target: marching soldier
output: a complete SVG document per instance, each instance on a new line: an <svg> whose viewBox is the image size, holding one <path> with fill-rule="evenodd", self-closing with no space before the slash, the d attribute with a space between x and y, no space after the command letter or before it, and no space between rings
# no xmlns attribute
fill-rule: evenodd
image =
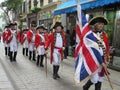
<svg viewBox="0 0 120 90"><path fill-rule="evenodd" d="M19 34L21 33L17 33L16 27L14 27L18 24L14 23L9 24L11 25L11 29L8 30L8 36L7 41L10 45L10 61L13 62L11 61L16 61L17 51L18 47L18 43L20 39L20 35Z"/></svg>
<svg viewBox="0 0 120 90"><path fill-rule="evenodd" d="M50 35L48 40L45 46L46 51L47 50L49 45L51 44L51 56L50 61L52 62L49 62L53 64L53 79L61 78L60 77L58 74L59 69L61 61L63 60L63 52L64 48L66 45L66 40L65 33L63 31L63 27L61 23L62 22L56 22L53 28L55 29L55 32L51 33L51 35Z"/></svg>
<svg viewBox="0 0 120 90"><path fill-rule="evenodd" d="M90 20L89 24L94 26L94 35L98 43L99 49L100 49L100 53L103 58L104 63L102 63L102 67L96 72L90 80L88 80L88 82L83 86L83 90L88 90L92 84L95 84L95 90L101 90L101 86L102 84L103 78L106 72L105 70L106 66L106 60L109 60L109 49L108 38L105 32L106 31L103 31L104 24L105 25L109 24L108 23L107 19L101 16L97 16L99 17L94 17L94 18ZM110 73L108 72L107 72L108 74Z"/></svg>
<svg viewBox="0 0 120 90"><path fill-rule="evenodd" d="M37 59L36 65L38 66L39 64L39 59L40 61L40 67L44 67L43 62L44 57L45 53L45 37L44 33L45 27L43 26L39 26L35 29L37 30L37 34L35 36L35 45L37 49L38 54Z"/></svg>
<svg viewBox="0 0 120 90"><path fill-rule="evenodd" d="M28 46L29 50L29 60L31 60L31 57L33 61L36 61L35 56L35 50L34 43L36 31L36 23L37 22L33 21L31 23L31 29L29 29L27 33L28 44L29 48ZM33 55L32 56L32 54L33 54Z"/></svg>
<svg viewBox="0 0 120 90"><path fill-rule="evenodd" d="M29 56L28 55L28 46L27 33L27 29L23 30L23 32L21 36L21 43L23 46L23 52L22 50L23 55Z"/></svg>

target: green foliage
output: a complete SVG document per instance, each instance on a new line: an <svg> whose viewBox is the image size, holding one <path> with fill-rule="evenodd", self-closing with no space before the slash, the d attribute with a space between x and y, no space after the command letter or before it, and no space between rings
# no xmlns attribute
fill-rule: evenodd
<svg viewBox="0 0 120 90"><path fill-rule="evenodd" d="M1 15L0 13L0 18L3 18L4 16L3 12Z"/></svg>
<svg viewBox="0 0 120 90"><path fill-rule="evenodd" d="M9 24L11 22L9 14L10 10L11 11L16 14L20 9L21 11L22 5L23 0L3 0L5 1L0 4L0 8L4 11L5 17L6 18L8 19L6 19Z"/></svg>
<svg viewBox="0 0 120 90"><path fill-rule="evenodd" d="M30 10L32 11L30 12L36 13L40 11L42 9L36 6Z"/></svg>
<svg viewBox="0 0 120 90"><path fill-rule="evenodd" d="M7 0L3 2L2 2L0 6L6 8L7 11L12 11L16 13L21 7L22 5L23 0Z"/></svg>
<svg viewBox="0 0 120 90"><path fill-rule="evenodd" d="M2 28L0 28L0 32L2 32Z"/></svg>

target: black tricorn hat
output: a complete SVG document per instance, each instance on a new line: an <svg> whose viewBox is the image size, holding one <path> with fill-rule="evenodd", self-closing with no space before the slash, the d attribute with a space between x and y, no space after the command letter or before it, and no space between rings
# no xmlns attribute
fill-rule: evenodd
<svg viewBox="0 0 120 90"><path fill-rule="evenodd" d="M36 26L36 21L32 21L31 23L31 27L32 26L36 27L37 25Z"/></svg>
<svg viewBox="0 0 120 90"><path fill-rule="evenodd" d="M7 25L3 28L8 28L8 25Z"/></svg>
<svg viewBox="0 0 120 90"><path fill-rule="evenodd" d="M16 21L14 24L15 25L17 25Z"/></svg>
<svg viewBox="0 0 120 90"><path fill-rule="evenodd" d="M43 30L47 29L42 25L41 25L37 27L36 30L41 29L45 29Z"/></svg>
<svg viewBox="0 0 120 90"><path fill-rule="evenodd" d="M97 17L93 17L89 22L90 25L93 25L99 22L104 23L104 25L107 25L108 23L108 21L105 17L101 16L95 16Z"/></svg>
<svg viewBox="0 0 120 90"><path fill-rule="evenodd" d="M10 23L9 26L13 26L17 25L17 23Z"/></svg>
<svg viewBox="0 0 120 90"><path fill-rule="evenodd" d="M54 29L59 26L61 26L62 30L64 27L63 27L61 22L56 22L53 28Z"/></svg>
<svg viewBox="0 0 120 90"><path fill-rule="evenodd" d="M24 29L23 32L28 31L28 29Z"/></svg>

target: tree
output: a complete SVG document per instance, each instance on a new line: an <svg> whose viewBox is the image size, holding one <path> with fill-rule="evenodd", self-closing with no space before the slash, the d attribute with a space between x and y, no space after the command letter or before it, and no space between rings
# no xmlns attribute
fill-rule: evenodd
<svg viewBox="0 0 120 90"><path fill-rule="evenodd" d="M23 0L6 0L0 4L0 8L4 11L5 14L7 19L8 19L8 23L10 23L11 22L9 14L10 11L15 14L21 9Z"/></svg>

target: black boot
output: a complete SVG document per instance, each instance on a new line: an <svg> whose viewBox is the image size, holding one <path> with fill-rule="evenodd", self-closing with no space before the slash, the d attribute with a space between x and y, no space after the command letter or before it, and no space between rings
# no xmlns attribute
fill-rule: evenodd
<svg viewBox="0 0 120 90"><path fill-rule="evenodd" d="M8 47L8 56L10 56L10 47Z"/></svg>
<svg viewBox="0 0 120 90"><path fill-rule="evenodd" d="M37 60L36 65L39 66L39 62L40 56L40 55L37 56Z"/></svg>
<svg viewBox="0 0 120 90"><path fill-rule="evenodd" d="M93 83L92 84L91 80L87 80L89 81L83 86L83 90L88 90Z"/></svg>
<svg viewBox="0 0 120 90"><path fill-rule="evenodd" d="M6 57L8 53L7 51L7 47L5 47L5 53Z"/></svg>
<svg viewBox="0 0 120 90"><path fill-rule="evenodd" d="M40 62L40 67L44 67L43 63L44 55L41 55L40 58L41 59Z"/></svg>
<svg viewBox="0 0 120 90"><path fill-rule="evenodd" d="M13 61L12 54L14 53L10 51L9 55L11 63Z"/></svg>
<svg viewBox="0 0 120 90"><path fill-rule="evenodd" d="M60 77L58 73L59 69L59 65L57 65L56 68L56 72L57 78L61 78Z"/></svg>
<svg viewBox="0 0 120 90"><path fill-rule="evenodd" d="M25 54L25 48L23 48L23 57Z"/></svg>
<svg viewBox="0 0 120 90"><path fill-rule="evenodd" d="M28 56L28 48L26 48L26 56Z"/></svg>
<svg viewBox="0 0 120 90"><path fill-rule="evenodd" d="M103 83L99 82L95 84L95 90L101 90L101 84Z"/></svg>
<svg viewBox="0 0 120 90"><path fill-rule="evenodd" d="M16 61L17 52L14 52L14 56L13 61L17 62Z"/></svg>
<svg viewBox="0 0 120 90"><path fill-rule="evenodd" d="M33 61L36 61L35 57L36 55L35 51L33 51Z"/></svg>
<svg viewBox="0 0 120 90"><path fill-rule="evenodd" d="M57 66L53 65L53 79L57 80L55 79L57 79L57 74L56 67Z"/></svg>
<svg viewBox="0 0 120 90"><path fill-rule="evenodd" d="M29 51L29 60L31 60L32 55L32 51Z"/></svg>

